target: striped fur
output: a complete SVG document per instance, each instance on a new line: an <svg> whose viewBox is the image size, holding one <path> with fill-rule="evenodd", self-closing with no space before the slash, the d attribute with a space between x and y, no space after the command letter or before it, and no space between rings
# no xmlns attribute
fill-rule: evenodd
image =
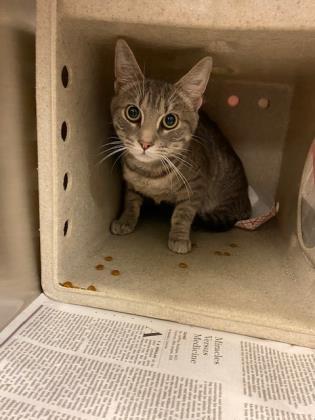
<svg viewBox="0 0 315 420"><path fill-rule="evenodd" d="M122 153L123 173L127 185L124 210L120 218L112 223L111 230L113 234L127 234L135 229L144 197L150 197L157 203L168 202L174 205L168 244L171 250L178 253L185 253L191 250L190 234L191 226L194 220L213 230L226 230L232 227L236 221L250 217L250 205L247 192L248 186L246 177L241 161L215 124L202 112L198 112L210 73L211 61L207 58L201 61L185 76L175 84L155 80L145 79L131 51L125 41L119 40L116 46L115 88L116 92L111 105L112 118L117 137L112 146L111 153ZM179 124L173 129L167 130L162 127L161 120L169 112L178 115ZM126 118L125 111L127 106L133 104L141 110L141 121L133 123ZM146 151L142 149L140 142L144 142L150 146Z"/></svg>

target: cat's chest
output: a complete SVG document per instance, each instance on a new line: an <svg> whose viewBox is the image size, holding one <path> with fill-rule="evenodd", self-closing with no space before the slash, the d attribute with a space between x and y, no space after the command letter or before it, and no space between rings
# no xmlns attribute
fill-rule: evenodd
<svg viewBox="0 0 315 420"><path fill-rule="evenodd" d="M172 186L173 181L170 175L163 175L159 177L155 178L146 177L141 175L125 166L124 169L124 177L126 181L132 185L134 189L144 195L153 199L157 202L166 201L174 201L175 197Z"/></svg>

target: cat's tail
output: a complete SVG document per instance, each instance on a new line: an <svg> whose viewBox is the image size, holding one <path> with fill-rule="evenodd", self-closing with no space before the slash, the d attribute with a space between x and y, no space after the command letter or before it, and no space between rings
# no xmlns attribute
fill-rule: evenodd
<svg viewBox="0 0 315 420"><path fill-rule="evenodd" d="M200 230L198 229L206 230L214 232L224 232L229 230L233 228L238 219L230 216L217 213L210 213L212 214L201 215L203 216L197 215L194 221L193 229Z"/></svg>
<svg viewBox="0 0 315 420"><path fill-rule="evenodd" d="M250 208L246 208L244 211L237 213L229 211L215 210L210 213L201 214L196 216L193 227L199 229L203 229L215 232L224 232L229 230L233 228L237 221L246 219L250 217Z"/></svg>

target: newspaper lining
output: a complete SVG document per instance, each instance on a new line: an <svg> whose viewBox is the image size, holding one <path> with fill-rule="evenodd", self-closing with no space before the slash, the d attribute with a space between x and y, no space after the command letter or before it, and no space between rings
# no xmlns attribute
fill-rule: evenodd
<svg viewBox="0 0 315 420"><path fill-rule="evenodd" d="M0 420L33 419L78 420L85 419L127 420L244 420L315 420L315 354L314 350L169 322L97 309L59 303L41 295L0 334Z"/></svg>

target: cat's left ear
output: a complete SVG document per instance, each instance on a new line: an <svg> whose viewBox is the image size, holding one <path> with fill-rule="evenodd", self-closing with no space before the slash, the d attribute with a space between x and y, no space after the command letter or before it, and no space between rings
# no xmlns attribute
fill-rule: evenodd
<svg viewBox="0 0 315 420"><path fill-rule="evenodd" d="M116 43L115 54L115 90L118 91L121 86L141 80L143 80L144 77L142 72L132 51L125 40L119 38Z"/></svg>
<svg viewBox="0 0 315 420"><path fill-rule="evenodd" d="M202 97L205 90L207 86L212 68L212 64L213 60L209 55L199 61L194 67L175 84L175 86L180 88L188 96L192 103L195 109L198 110L202 104Z"/></svg>

